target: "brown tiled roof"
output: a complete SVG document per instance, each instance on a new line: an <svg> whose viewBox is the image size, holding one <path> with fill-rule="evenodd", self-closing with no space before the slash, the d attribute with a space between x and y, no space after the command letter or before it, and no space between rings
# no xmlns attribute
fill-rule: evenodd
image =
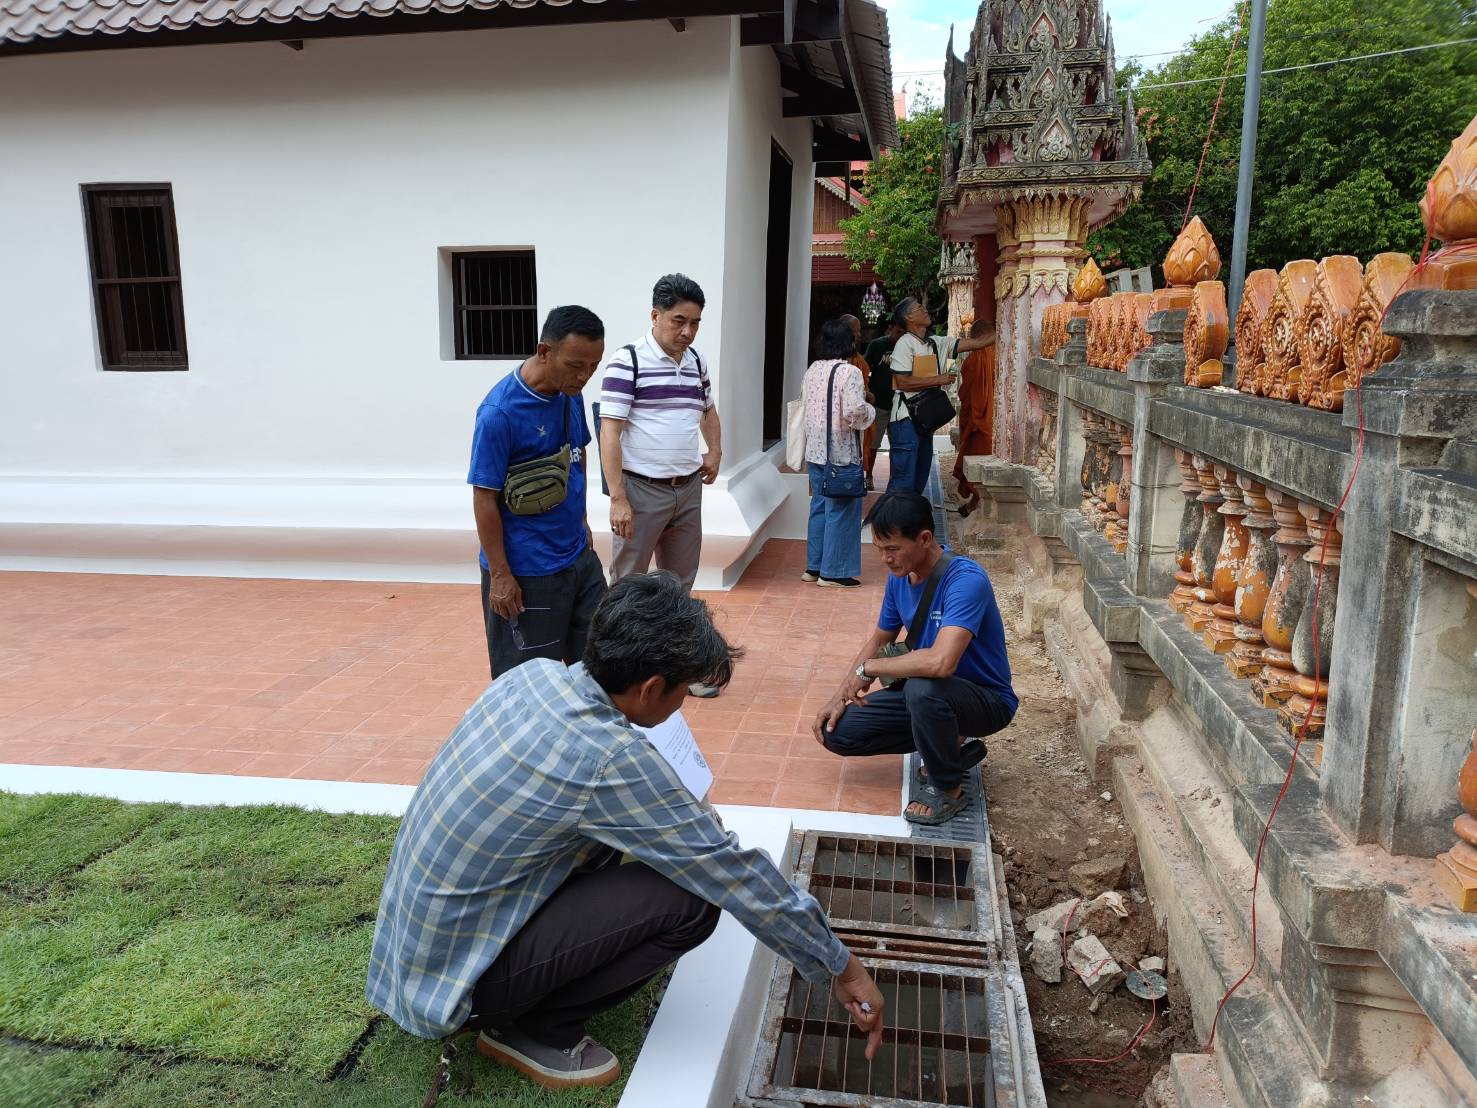
<svg viewBox="0 0 1477 1108"><path fill-rule="evenodd" d="M229 24L244 25L365 16L420 15L435 12L448 14L505 7L566 6L577 0L0 0L0 42L23 43L65 35L118 34L133 31L180 30ZM603 0L579 0L586 3L599 3Z"/></svg>

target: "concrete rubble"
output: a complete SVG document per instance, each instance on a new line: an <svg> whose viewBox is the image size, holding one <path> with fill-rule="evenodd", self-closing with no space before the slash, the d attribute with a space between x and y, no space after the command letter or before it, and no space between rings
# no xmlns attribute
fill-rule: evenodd
<svg viewBox="0 0 1477 1108"><path fill-rule="evenodd" d="M1105 856L1073 865L1068 871L1067 879L1071 887L1083 897L1090 898L1113 888L1121 878L1126 864L1125 858L1110 856Z"/></svg>
<svg viewBox="0 0 1477 1108"><path fill-rule="evenodd" d="M1109 992L1123 982L1126 976L1125 972L1096 936L1089 934L1080 937L1072 943L1067 952L1067 964L1090 992L1095 995Z"/></svg>
<svg viewBox="0 0 1477 1108"><path fill-rule="evenodd" d="M1030 952L1032 969L1042 981L1053 984L1060 983L1062 976L1061 934L1059 929L1043 927L1033 931Z"/></svg>
<svg viewBox="0 0 1477 1108"><path fill-rule="evenodd" d="M1033 933L1043 928L1054 930L1059 936L1067 920L1078 908L1081 903L1081 898L1072 898L1025 917L1025 929Z"/></svg>

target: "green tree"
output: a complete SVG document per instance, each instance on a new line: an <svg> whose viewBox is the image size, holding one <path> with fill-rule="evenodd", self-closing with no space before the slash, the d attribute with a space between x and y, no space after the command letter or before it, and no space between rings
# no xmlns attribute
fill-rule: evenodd
<svg viewBox="0 0 1477 1108"><path fill-rule="evenodd" d="M856 216L842 222L847 256L855 264L870 262L894 299L912 295L927 303L943 299L936 280L941 246L935 223L944 132L943 112L940 107L926 105L899 124L900 148L884 152L869 168L862 192L868 203Z"/></svg>
<svg viewBox="0 0 1477 1108"><path fill-rule="evenodd" d="M1281 267L1287 260L1350 253L1365 261L1382 250L1419 251L1424 234L1416 204L1449 145L1477 111L1477 48L1470 44L1264 76L1248 250L1248 268ZM1119 70L1120 87L1134 86L1140 128L1146 136L1154 168L1141 199L1117 221L1091 236L1088 246L1103 267L1159 265L1181 226L1237 21L1235 13L1162 65L1144 72L1132 63ZM1267 70L1477 36L1477 14L1469 0L1387 0L1374 6L1354 0L1272 0L1268 10L1264 65ZM1194 204L1226 258L1231 248L1239 152L1246 49L1244 33L1235 53ZM1152 87L1202 78L1217 78L1203 84Z"/></svg>

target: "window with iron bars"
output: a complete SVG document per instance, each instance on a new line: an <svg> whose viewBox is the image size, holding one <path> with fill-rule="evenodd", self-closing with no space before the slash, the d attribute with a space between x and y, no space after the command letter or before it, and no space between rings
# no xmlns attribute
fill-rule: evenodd
<svg viewBox="0 0 1477 1108"><path fill-rule="evenodd" d="M452 255L455 329L455 357L459 360L470 359L523 358L534 354L538 339L536 280L534 251L487 251L456 253Z"/></svg>
<svg viewBox="0 0 1477 1108"><path fill-rule="evenodd" d="M171 185L95 184L82 186L95 309L103 369L123 371L186 370L188 362L177 237Z"/></svg>

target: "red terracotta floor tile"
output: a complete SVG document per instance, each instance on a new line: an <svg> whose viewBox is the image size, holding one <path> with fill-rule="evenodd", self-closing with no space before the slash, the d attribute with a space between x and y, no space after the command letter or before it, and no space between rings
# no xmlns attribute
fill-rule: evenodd
<svg viewBox="0 0 1477 1108"><path fill-rule="evenodd" d="M771 804L776 787L773 781L728 780L724 779L715 782L711 795L712 802L719 804L735 804L767 806Z"/></svg>
<svg viewBox="0 0 1477 1108"><path fill-rule="evenodd" d="M840 797L841 786L838 782L794 780L779 781L773 796L775 806L808 809L835 810Z"/></svg>
<svg viewBox="0 0 1477 1108"><path fill-rule="evenodd" d="M306 778L418 781L424 767L487 685L485 645L474 586L24 573L0 574L0 757L78 764ZM829 701L859 643L874 623L882 589L881 567L868 560L859 590L822 590L802 582L804 544L771 541L731 592L703 594L725 634L749 650L728 690L712 701L689 701L684 710L715 773L714 797L721 802L827 807L896 813L900 759L879 759L871 770L848 770L808 737L815 712ZM108 628L107 652L98 652L97 629Z"/></svg>
<svg viewBox="0 0 1477 1108"><path fill-rule="evenodd" d="M900 811L900 799L901 781L895 787L888 788L842 785L839 810L871 814L897 815Z"/></svg>

